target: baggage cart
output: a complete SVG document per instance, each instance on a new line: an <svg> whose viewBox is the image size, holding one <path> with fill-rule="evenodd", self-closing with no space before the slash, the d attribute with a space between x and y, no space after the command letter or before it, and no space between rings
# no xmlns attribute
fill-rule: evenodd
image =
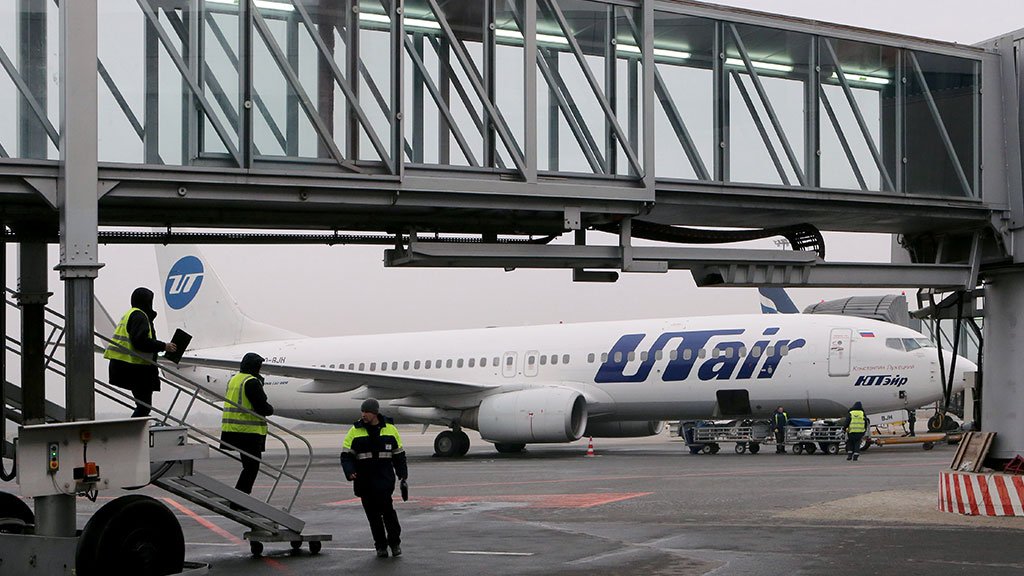
<svg viewBox="0 0 1024 576"><path fill-rule="evenodd" d="M843 426L833 425L826 425L816 423L809 427L786 426L785 444L791 447L792 454L814 454L818 449L827 454L838 454L847 441L847 435Z"/></svg>
<svg viewBox="0 0 1024 576"><path fill-rule="evenodd" d="M772 437L769 424L761 421L735 421L722 423L714 422L702 422L682 427L686 441L691 453L715 454L719 452L722 444L734 443L734 451L738 454L746 453L757 454L762 444L771 441Z"/></svg>

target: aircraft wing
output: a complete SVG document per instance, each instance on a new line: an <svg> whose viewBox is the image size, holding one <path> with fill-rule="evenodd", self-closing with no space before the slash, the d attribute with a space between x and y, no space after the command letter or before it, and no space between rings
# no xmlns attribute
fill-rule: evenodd
<svg viewBox="0 0 1024 576"><path fill-rule="evenodd" d="M272 363L263 363L261 370L261 374L311 380L311 382L300 387L298 391L308 393L339 393L351 391L363 387L399 392L403 395L442 395L465 394L488 390L496 386L465 382L418 378L392 374L371 373L330 368ZM183 357L180 363L234 371L238 371L238 359L206 358L191 355Z"/></svg>

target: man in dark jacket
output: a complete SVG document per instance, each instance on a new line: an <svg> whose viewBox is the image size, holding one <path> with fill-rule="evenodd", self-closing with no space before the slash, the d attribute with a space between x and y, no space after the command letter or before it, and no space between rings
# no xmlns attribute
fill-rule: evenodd
<svg viewBox="0 0 1024 576"><path fill-rule="evenodd" d="M778 406L775 412L772 416L771 423L771 427L774 433L776 442L776 454L785 454L785 429L788 423L788 416L785 412L782 406Z"/></svg>
<svg viewBox="0 0 1024 576"><path fill-rule="evenodd" d="M153 321L157 315L153 308L154 293L143 286L134 290L131 297L131 308L122 317L116 328L110 344L103 355L109 362L109 384L130 390L137 404L131 417L145 417L150 414L153 392L160 390L159 369L155 362L157 353L164 351L173 353L177 348L174 343L165 343L157 339Z"/></svg>
<svg viewBox="0 0 1024 576"><path fill-rule="evenodd" d="M273 408L269 403L264 391L263 378L259 373L264 359L258 354L249 351L241 360L239 373L233 376L228 383L222 418L221 440L223 449L240 451L242 470L234 488L250 495L259 470L260 458L264 450L267 431L266 416L273 415Z"/></svg>
<svg viewBox="0 0 1024 576"><path fill-rule="evenodd" d="M867 430L868 420L864 412L862 404L858 401L853 405L844 421L844 426L847 431L847 460L858 460L862 440Z"/></svg>
<svg viewBox="0 0 1024 576"><path fill-rule="evenodd" d="M345 437L340 458L345 478L353 482L355 495L360 497L369 523L378 557L387 558L389 545L393 556L401 556L400 539L401 528L393 505L392 498L397 476L403 483L408 476L406 456L398 430L389 419L379 413L379 401L369 397L361 404L362 418L354 424Z"/></svg>

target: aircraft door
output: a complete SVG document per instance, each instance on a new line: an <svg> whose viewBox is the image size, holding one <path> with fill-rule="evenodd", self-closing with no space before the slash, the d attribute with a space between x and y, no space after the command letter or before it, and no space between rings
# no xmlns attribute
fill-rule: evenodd
<svg viewBox="0 0 1024 576"><path fill-rule="evenodd" d="M502 373L504 377L509 378L515 377L517 374L517 352L504 352L502 360Z"/></svg>
<svg viewBox="0 0 1024 576"><path fill-rule="evenodd" d="M525 353L524 370L524 375L528 377L534 377L538 375L538 361L539 355L538 351L532 350Z"/></svg>
<svg viewBox="0 0 1024 576"><path fill-rule="evenodd" d="M831 330L830 337L828 361L829 376L850 376L851 358L850 354L852 335L852 329L837 328Z"/></svg>

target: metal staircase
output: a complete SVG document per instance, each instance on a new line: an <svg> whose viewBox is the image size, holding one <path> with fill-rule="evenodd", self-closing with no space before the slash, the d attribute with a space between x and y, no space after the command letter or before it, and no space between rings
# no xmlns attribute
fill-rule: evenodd
<svg viewBox="0 0 1024 576"><path fill-rule="evenodd" d="M296 550L306 541L312 554L319 552L323 541L331 540L331 535L302 533L306 523L290 513L311 465L313 449L306 438L268 419L268 444L275 441L284 449L281 459L260 458L260 474L273 482L264 499L251 496L196 470L196 461L208 458L212 450L239 461L238 450L221 442L218 431L213 433L189 424L188 419L200 406L222 413L224 402L242 408L222 395L203 388L168 364L160 364L162 385L168 387L160 396L165 399L170 391L170 401L166 407L152 405L150 433L151 484L249 528L242 536L249 541L252 554L261 555L264 542L289 542ZM45 359L47 372L62 378L66 375L63 359L64 317L47 307L45 321L48 330ZM6 381L4 391L6 418L17 424L24 424L21 387ZM132 411L136 402L129 391L111 385L103 380L95 379L96 394ZM65 409L47 400L45 407L46 421L64 421ZM20 357L22 344L17 338L6 335L5 349ZM96 350L103 350L112 340L97 332L95 336ZM13 444L4 440L4 458L15 456ZM304 449L294 463L290 440ZM18 307L9 298L6 306Z"/></svg>

